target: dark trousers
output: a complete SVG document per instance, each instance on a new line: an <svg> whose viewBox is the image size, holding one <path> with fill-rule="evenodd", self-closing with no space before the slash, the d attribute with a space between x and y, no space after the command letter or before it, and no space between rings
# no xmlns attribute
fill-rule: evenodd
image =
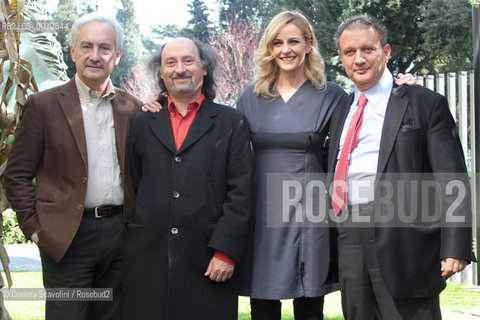
<svg viewBox="0 0 480 320"><path fill-rule="evenodd" d="M372 320L376 319L393 320L434 320L441 319L441 314L438 295L433 297L409 299L394 299L385 287L380 271L376 251L373 225L366 223L352 223L350 219L337 226L338 233L339 279L341 292L343 313L346 320ZM361 217L371 215L372 206L360 206Z"/></svg>
<svg viewBox="0 0 480 320"><path fill-rule="evenodd" d="M323 312L324 296L320 297L309 298L305 297L296 298L293 300L294 314L294 320L323 320ZM251 309L251 314L252 320L281 320L281 300L250 299Z"/></svg>
<svg viewBox="0 0 480 320"><path fill-rule="evenodd" d="M124 237L123 217L121 214L97 219L92 216L84 216L76 235L62 260L58 264L40 248L43 273L43 280L45 288L112 288L113 301L46 301L46 320L116 320L120 319L121 283L121 277L122 253Z"/></svg>

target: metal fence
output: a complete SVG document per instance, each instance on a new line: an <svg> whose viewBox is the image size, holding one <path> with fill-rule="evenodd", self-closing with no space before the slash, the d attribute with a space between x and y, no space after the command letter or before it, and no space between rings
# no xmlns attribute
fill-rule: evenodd
<svg viewBox="0 0 480 320"><path fill-rule="evenodd" d="M417 77L417 80L423 85L447 97L452 115L458 125L460 138L464 152L468 170L471 175L472 193L473 226L472 230L473 234L473 248L478 258L478 243L477 239L478 235L476 231L478 227L479 215L478 211L479 207L476 200L476 196L479 191L476 182L477 172L475 162L475 148L480 141L476 141L475 132L475 74L473 70L468 72L464 71L457 73L453 73L433 75L429 75L425 77ZM461 273L457 274L449 279L453 282L459 282L469 284L479 284L478 273L478 267L476 263L472 263Z"/></svg>

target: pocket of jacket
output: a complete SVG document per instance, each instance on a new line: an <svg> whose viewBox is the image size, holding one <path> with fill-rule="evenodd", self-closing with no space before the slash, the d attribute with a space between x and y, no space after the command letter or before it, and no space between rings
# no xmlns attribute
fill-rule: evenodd
<svg viewBox="0 0 480 320"><path fill-rule="evenodd" d="M397 134L396 140L395 151L398 162L398 172L417 172L421 165L421 157L422 150L420 150L420 129L406 128L402 128Z"/></svg>
<svg viewBox="0 0 480 320"><path fill-rule="evenodd" d="M135 231L140 230L144 228L144 226L143 224L133 223L128 223L128 221L125 225L128 233L128 231Z"/></svg>
<svg viewBox="0 0 480 320"><path fill-rule="evenodd" d="M217 217L218 212L217 207L216 195L215 188L215 183L213 177L209 169L207 172L207 174L210 186L210 190L212 206L214 211L210 217L210 218L214 216Z"/></svg>
<svg viewBox="0 0 480 320"><path fill-rule="evenodd" d="M55 203L55 201L54 197L48 194L44 193L37 193L36 196L36 202L39 204L51 204Z"/></svg>

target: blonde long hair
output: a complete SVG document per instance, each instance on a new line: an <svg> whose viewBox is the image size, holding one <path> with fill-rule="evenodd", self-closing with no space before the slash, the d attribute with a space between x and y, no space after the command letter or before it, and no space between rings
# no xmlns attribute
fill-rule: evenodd
<svg viewBox="0 0 480 320"><path fill-rule="evenodd" d="M319 90L324 90L326 86L325 66L324 61L318 49L318 43L311 25L304 15L297 11L283 11L275 16L270 22L266 28L260 40L258 49L255 51L254 60L256 71L254 93L269 98L276 98L279 94L275 88L275 84L279 76L280 70L275 61L275 57L272 50L272 43L275 37L284 26L289 23L295 24L301 31L304 37L305 41L312 43L312 50L305 58L305 75L315 88Z"/></svg>

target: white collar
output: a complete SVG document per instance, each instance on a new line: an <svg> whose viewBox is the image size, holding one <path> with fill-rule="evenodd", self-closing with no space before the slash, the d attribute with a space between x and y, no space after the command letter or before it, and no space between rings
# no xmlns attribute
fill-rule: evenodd
<svg viewBox="0 0 480 320"><path fill-rule="evenodd" d="M107 85L107 89L105 93L102 97L98 97L98 95L96 91L89 88L79 77L77 73L75 76L75 81L80 98L85 100L86 101L90 101L90 98L93 97L100 99L105 97L107 101L109 101L114 98L115 92L114 86L113 85L110 79Z"/></svg>

